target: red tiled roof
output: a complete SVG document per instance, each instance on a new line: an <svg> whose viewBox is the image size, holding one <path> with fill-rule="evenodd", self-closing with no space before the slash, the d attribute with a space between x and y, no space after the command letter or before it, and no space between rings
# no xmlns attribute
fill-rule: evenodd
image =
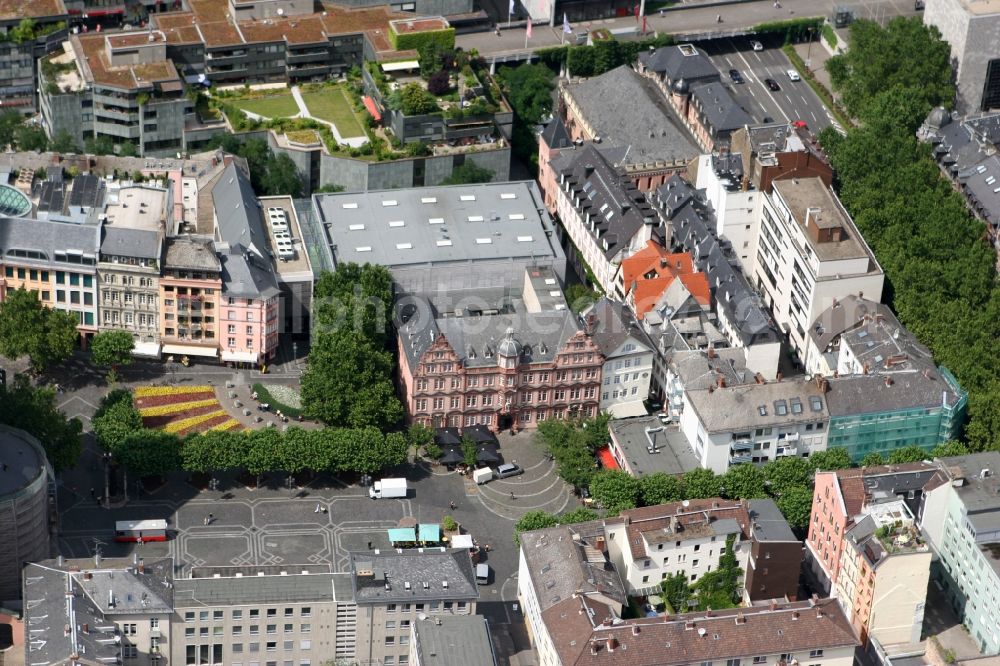
<svg viewBox="0 0 1000 666"><path fill-rule="evenodd" d="M786 603L773 608L764 606L630 620L615 624L607 620L607 607L588 598L581 597L564 600L541 615L564 666L666 666L820 650L856 647L860 642L838 602L833 599ZM594 610L592 619L587 609Z"/></svg>
<svg viewBox="0 0 1000 666"><path fill-rule="evenodd" d="M646 246L623 261L621 267L624 287L626 294L631 291L637 317L641 320L645 313L652 309L660 297L678 277L696 300L706 306L710 304L710 287L706 275L695 271L691 255L687 253L670 253L663 247L649 239Z"/></svg>

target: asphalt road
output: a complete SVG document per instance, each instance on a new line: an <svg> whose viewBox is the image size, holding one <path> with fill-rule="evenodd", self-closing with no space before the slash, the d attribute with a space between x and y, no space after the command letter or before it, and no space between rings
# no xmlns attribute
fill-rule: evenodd
<svg viewBox="0 0 1000 666"><path fill-rule="evenodd" d="M853 10L861 18L884 21L899 15L911 16L920 14L913 9L913 0L782 0L781 7L774 7L772 0L759 0L721 6L699 6L705 3L701 0L688 0L681 8L647 15L647 29L651 32L685 35L709 32L737 31L744 30L763 22L814 16L831 16L834 6L845 6ZM476 48L481 55L501 57L559 45L562 38L561 15L553 27L543 24L536 24L526 50L523 9L514 17L515 27L506 30L506 8L502 8L503 0L490 0L490 6L483 5L486 11L502 11L500 38L491 32L465 34L456 36L456 44L466 50ZM613 29L637 27L634 17L625 17L579 22L572 25L574 32L587 31L600 28ZM715 20L719 14L723 19L721 24Z"/></svg>
<svg viewBox="0 0 1000 666"><path fill-rule="evenodd" d="M698 44L706 53L719 70L731 91L744 109L758 122L763 122L765 117L777 122L803 120L813 132L819 132L834 122L822 102L805 81L792 82L787 74L787 70L794 69L778 44L766 44L764 51L753 51L747 37L706 41ZM738 69L745 82L741 84L734 84L728 75L731 69ZM768 78L774 79L780 87L779 91L770 91L763 81ZM822 49L818 42L813 44L813 49Z"/></svg>

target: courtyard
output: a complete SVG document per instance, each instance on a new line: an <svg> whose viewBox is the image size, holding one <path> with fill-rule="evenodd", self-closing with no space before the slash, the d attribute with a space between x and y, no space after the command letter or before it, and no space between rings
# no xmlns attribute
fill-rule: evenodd
<svg viewBox="0 0 1000 666"><path fill-rule="evenodd" d="M301 96L310 114L313 118L331 123L335 125L340 135L345 138L360 137L365 135L363 127L346 94L341 86L328 86L318 91L312 92L302 92Z"/></svg>
<svg viewBox="0 0 1000 666"><path fill-rule="evenodd" d="M237 99L233 101L234 105L243 110L256 115L272 119L293 117L300 113L294 97L289 93L279 94L247 99Z"/></svg>

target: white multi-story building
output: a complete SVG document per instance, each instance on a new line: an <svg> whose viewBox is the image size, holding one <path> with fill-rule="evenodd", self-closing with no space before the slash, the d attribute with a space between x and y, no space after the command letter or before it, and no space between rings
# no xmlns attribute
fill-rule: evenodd
<svg viewBox="0 0 1000 666"><path fill-rule="evenodd" d="M647 413L643 403L649 396L655 350L655 346L630 312L624 306L605 297L586 309L581 314L586 329L604 357L601 392L600 410L609 412L616 418L643 415Z"/></svg>
<svg viewBox="0 0 1000 666"><path fill-rule="evenodd" d="M826 449L829 414L826 397L827 382L806 380L766 382L757 374L755 382L731 387L722 378L715 386L685 391L680 425L702 467L723 474L732 464L749 463L765 463L778 457L792 455L807 456Z"/></svg>
<svg viewBox="0 0 1000 666"><path fill-rule="evenodd" d="M735 252L744 266L748 264L751 240L756 231L763 194L757 189L744 186L742 156L734 153L701 155L698 159L695 187L703 192L715 213L716 233L730 241Z"/></svg>
<svg viewBox="0 0 1000 666"><path fill-rule="evenodd" d="M852 220L829 187L818 177L773 181L771 193L763 198L761 213L760 232L751 243L751 280L764 298L776 323L786 332L791 346L801 355L805 355L807 330L823 310L852 294L877 300L881 297L884 279L882 269Z"/></svg>

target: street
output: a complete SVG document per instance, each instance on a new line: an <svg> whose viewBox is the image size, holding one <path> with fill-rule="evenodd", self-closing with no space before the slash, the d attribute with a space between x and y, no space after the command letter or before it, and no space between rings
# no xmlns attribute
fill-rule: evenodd
<svg viewBox="0 0 1000 666"><path fill-rule="evenodd" d="M791 81L787 74L787 70L794 69L777 42L765 44L765 50L753 52L747 38L730 38L702 42L698 44L718 69L724 82L744 109L758 122L764 122L765 117L777 122L804 120L813 132L817 133L831 124L832 120L823 103L804 80L795 82ZM730 80L729 72L732 68L739 71L746 83L736 84ZM781 88L778 92L769 90L764 81L768 78L775 80ZM823 48L818 42L811 47L817 51Z"/></svg>
<svg viewBox="0 0 1000 666"><path fill-rule="evenodd" d="M820 16L831 16L834 7L846 7L856 12L860 18L885 21L897 16L915 16L921 13L914 10L912 0L783 0L778 8L769 0L759 0L727 5L698 6L706 3L700 0L689 0L677 8L647 15L647 31L679 35L689 38L700 33L715 32L744 31L763 22ZM500 22L501 33L498 38L492 31L456 35L456 45L465 50L477 49L480 54L487 57L513 56L537 49L560 45L563 37L560 15L552 27L544 24L536 24L526 50L525 45L524 15L522 10L520 16L514 16L514 27L506 30L505 13ZM581 22L571 25L574 32L605 28L611 31L638 27L634 16ZM716 16L722 16L722 23L717 23Z"/></svg>

